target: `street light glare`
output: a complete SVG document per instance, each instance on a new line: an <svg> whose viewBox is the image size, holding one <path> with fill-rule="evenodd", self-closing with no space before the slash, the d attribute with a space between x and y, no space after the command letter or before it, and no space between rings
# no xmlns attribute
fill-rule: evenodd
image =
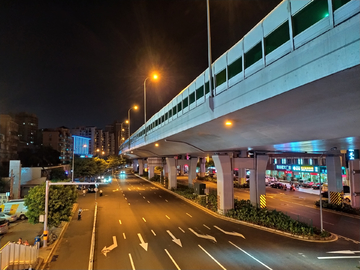
<svg viewBox="0 0 360 270"><path fill-rule="evenodd" d="M136 111L138 108L138 106L135 105L134 108Z"/></svg>
<svg viewBox="0 0 360 270"><path fill-rule="evenodd" d="M157 74L153 74L153 79L156 80L158 79L158 75Z"/></svg>

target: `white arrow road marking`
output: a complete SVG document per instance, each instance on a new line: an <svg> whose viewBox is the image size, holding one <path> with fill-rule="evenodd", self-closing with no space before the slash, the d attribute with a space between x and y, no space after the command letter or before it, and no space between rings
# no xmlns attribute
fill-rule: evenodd
<svg viewBox="0 0 360 270"><path fill-rule="evenodd" d="M225 231L218 227L214 225L214 227L221 231L222 232L229 235L237 236L241 237L245 239L245 238L242 234L235 232L229 232Z"/></svg>
<svg viewBox="0 0 360 270"><path fill-rule="evenodd" d="M210 230L211 230L207 225L203 224L204 227Z"/></svg>
<svg viewBox="0 0 360 270"><path fill-rule="evenodd" d="M135 268L132 258L131 254L129 252L128 256L129 254L129 257L131 264L133 270L135 270Z"/></svg>
<svg viewBox="0 0 360 270"><path fill-rule="evenodd" d="M180 246L181 247L182 247L181 240L176 238L169 230L165 231L171 236L173 242L174 242Z"/></svg>
<svg viewBox="0 0 360 270"><path fill-rule="evenodd" d="M353 251L347 250L344 250L340 251L331 251L326 253L341 254L351 254L360 253L360 251Z"/></svg>
<svg viewBox="0 0 360 270"><path fill-rule="evenodd" d="M214 237L210 235L205 235L197 234L193 229L189 228L188 228L190 231L198 237L207 239L211 240L215 242L217 242L215 238L216 237Z"/></svg>
<svg viewBox="0 0 360 270"><path fill-rule="evenodd" d="M140 233L138 233L138 236L141 243L140 244L141 248L142 246L147 252L148 247L148 243L145 243Z"/></svg>
<svg viewBox="0 0 360 270"><path fill-rule="evenodd" d="M178 270L181 270L175 261L167 250L166 248L165 251L174 264Z"/></svg>
<svg viewBox="0 0 360 270"><path fill-rule="evenodd" d="M106 256L108 255L106 254L112 250L117 247L117 241L116 236L113 236L113 244L111 246L107 247L105 246L102 250L101 252Z"/></svg>
<svg viewBox="0 0 360 270"><path fill-rule="evenodd" d="M208 253L204 248L199 245L198 245L205 253L219 265L222 269L226 270L226 268L220 264L217 260Z"/></svg>
<svg viewBox="0 0 360 270"><path fill-rule="evenodd" d="M360 257L360 256L335 256L331 257L316 257L321 260L322 259L348 259L352 258L355 259L359 259Z"/></svg>
<svg viewBox="0 0 360 270"><path fill-rule="evenodd" d="M235 247L240 250L247 255L253 259L261 264L265 267L270 270L271 270L273 269L269 267L254 257L248 253L244 250L234 244L230 241L228 242L233 245Z"/></svg>

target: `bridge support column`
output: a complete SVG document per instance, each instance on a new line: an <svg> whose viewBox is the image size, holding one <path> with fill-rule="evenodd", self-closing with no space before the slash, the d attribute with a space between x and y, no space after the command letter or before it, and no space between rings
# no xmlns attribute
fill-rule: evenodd
<svg viewBox="0 0 360 270"><path fill-rule="evenodd" d="M132 167L133 167L133 171L136 172L138 171L138 160L133 160Z"/></svg>
<svg viewBox="0 0 360 270"><path fill-rule="evenodd" d="M168 166L165 162L163 165L163 171L164 177L168 177L168 173L169 169L168 171Z"/></svg>
<svg viewBox="0 0 360 270"><path fill-rule="evenodd" d="M180 165L179 168L180 166L180 175L183 176L184 174L184 165Z"/></svg>
<svg viewBox="0 0 360 270"><path fill-rule="evenodd" d="M351 199L351 203L352 207L356 208L360 208L360 162L359 158L354 160L350 160L349 163L349 175L350 185Z"/></svg>
<svg viewBox="0 0 360 270"><path fill-rule="evenodd" d="M188 186L191 187L193 186L193 180L196 179L196 170L198 158L192 158L189 160L189 164L188 179Z"/></svg>
<svg viewBox="0 0 360 270"><path fill-rule="evenodd" d="M206 168L205 166L206 162L206 158L205 157L201 157L199 158L200 166L200 177L205 177Z"/></svg>
<svg viewBox="0 0 360 270"><path fill-rule="evenodd" d="M337 204L341 204L341 193L343 189L342 180L342 175L340 157L340 151L334 151L334 154L327 155L326 160L327 175L328 183L328 189L329 195L328 202L330 203Z"/></svg>
<svg viewBox="0 0 360 270"><path fill-rule="evenodd" d="M255 154L254 161L254 165L253 169L250 170L250 200L252 204L262 208L266 208L266 194L265 177L265 173L267 165L268 159L268 155L263 155Z"/></svg>
<svg viewBox="0 0 360 270"><path fill-rule="evenodd" d="M139 168L139 172L138 172L140 176L144 174L144 160L142 159L138 159Z"/></svg>
<svg viewBox="0 0 360 270"><path fill-rule="evenodd" d="M217 172L217 189L218 213L225 214L226 212L234 207L234 196L233 191L234 187L233 182L233 174L231 170L231 160L229 156L225 155L213 155L212 158L214 161Z"/></svg>
<svg viewBox="0 0 360 270"><path fill-rule="evenodd" d="M169 173L168 171L168 180L169 178L168 185L168 189L172 189L172 188L176 189L177 187L177 175L176 160L173 158L166 158L166 162Z"/></svg>
<svg viewBox="0 0 360 270"><path fill-rule="evenodd" d="M246 169L244 168L238 168L238 182L239 184L243 184L246 183Z"/></svg>

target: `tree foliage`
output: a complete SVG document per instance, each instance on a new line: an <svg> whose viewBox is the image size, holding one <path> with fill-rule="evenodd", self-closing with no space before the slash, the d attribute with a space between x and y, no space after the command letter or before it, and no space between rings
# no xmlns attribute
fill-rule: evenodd
<svg viewBox="0 0 360 270"><path fill-rule="evenodd" d="M91 158L83 158L75 157L74 162L74 169L75 173L74 174L75 178L90 177L92 176L101 174L105 172L105 171L109 166L108 162L107 162L103 159L97 157Z"/></svg>
<svg viewBox="0 0 360 270"><path fill-rule="evenodd" d="M51 185L49 189L48 214L48 228L55 227L60 225L62 221L68 221L71 214L71 210L73 205L77 199L77 194L75 186L65 186L63 185L55 186ZM39 216L45 214L45 188L46 190L45 183L44 184L31 188L28 194L25 198L25 205L28 208L27 215L29 222L33 224L39 223Z"/></svg>
<svg viewBox="0 0 360 270"><path fill-rule="evenodd" d="M50 173L50 180L62 180L67 179L67 176L63 168L54 168L56 169L52 169Z"/></svg>

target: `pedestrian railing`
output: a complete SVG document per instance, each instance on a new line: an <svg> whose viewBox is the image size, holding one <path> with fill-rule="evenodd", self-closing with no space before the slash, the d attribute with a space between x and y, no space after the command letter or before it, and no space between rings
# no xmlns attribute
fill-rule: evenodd
<svg viewBox="0 0 360 270"><path fill-rule="evenodd" d="M0 250L0 270L6 269L12 265L20 265L24 266L28 268L36 263L39 254L39 250L37 246L27 246L15 243L8 242L7 244L3 246Z"/></svg>

